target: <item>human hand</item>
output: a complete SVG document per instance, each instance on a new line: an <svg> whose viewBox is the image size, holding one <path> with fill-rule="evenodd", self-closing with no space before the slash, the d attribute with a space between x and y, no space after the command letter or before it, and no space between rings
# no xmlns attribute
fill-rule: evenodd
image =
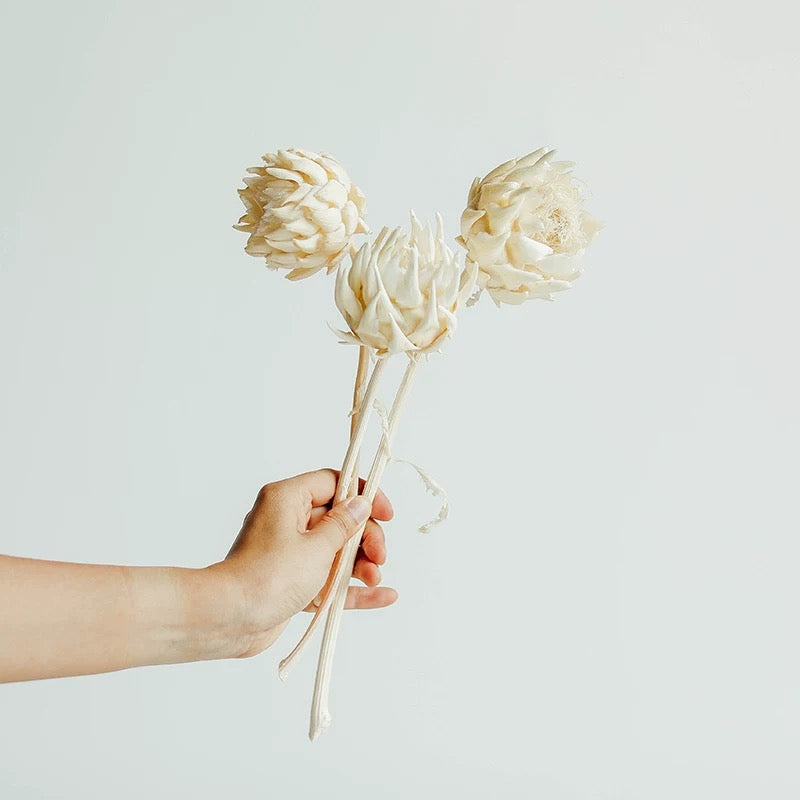
<svg viewBox="0 0 800 800"><path fill-rule="evenodd" d="M377 520L388 521L393 517L392 507L383 493L379 491L369 511L362 497L331 507L338 477L336 470L323 469L266 485L260 491L227 558L210 568L235 587L234 596L241 597L230 624L235 632L235 656L246 657L260 653L277 639L292 616L301 610L314 611L331 576L336 555L348 538L355 534L369 515L352 575L364 583L365 587L349 587L346 608L368 609L385 607L396 601L397 595L394 589L378 586L381 580L380 565L386 561L385 535Z"/></svg>

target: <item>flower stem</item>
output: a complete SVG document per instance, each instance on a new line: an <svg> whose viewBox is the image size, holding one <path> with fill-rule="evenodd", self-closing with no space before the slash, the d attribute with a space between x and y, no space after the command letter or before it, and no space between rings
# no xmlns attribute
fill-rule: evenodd
<svg viewBox="0 0 800 800"><path fill-rule="evenodd" d="M366 378L369 367L369 348L362 345L359 349L359 360L354 389L354 399L349 446L344 459L333 503L340 502L347 497L355 495L358 491L358 464L360 449L366 431L371 409L386 362L385 358L377 360L367 384ZM306 630L291 653L279 663L279 677L284 681L291 665L304 649L323 614L327 610L334 595L335 577L332 577L325 588L322 600ZM342 560L342 551L340 551L332 567L332 574L337 576Z"/></svg>
<svg viewBox="0 0 800 800"><path fill-rule="evenodd" d="M369 348L361 344L359 348L358 363L353 394L353 402L351 413L350 438L352 439L358 426L358 422L361 415L366 388L369 365ZM354 496L358 493L359 447L355 460L349 486L348 497Z"/></svg>
<svg viewBox="0 0 800 800"><path fill-rule="evenodd" d="M369 367L369 348L360 344L357 370L354 385L352 406L350 416L350 439L354 436L358 426L358 421L363 410L363 403L367 383ZM349 480L349 487L346 497L350 498L358 494L359 486L359 473L360 447L355 456L355 460ZM342 551L340 550L334 558L328 580L322 590L320 606L330 592L341 559ZM312 618L308 633L312 633L314 626L314 618Z"/></svg>
<svg viewBox="0 0 800 800"><path fill-rule="evenodd" d="M330 724L329 699L333 657L354 564L361 538L360 532L348 540L343 549L333 585L333 602L328 612L319 658L312 705L309 734L313 742ZM390 449L397 425L413 381L419 360L419 355L409 355L409 362L394 399L386 427L378 450L372 463L363 494L369 503L373 501L390 456Z"/></svg>
<svg viewBox="0 0 800 800"><path fill-rule="evenodd" d="M351 477L357 461L371 412L371 408L377 394L378 385L388 359L382 358L375 363L360 406L351 425L351 437L341 470L333 503L338 503L347 498L351 482Z"/></svg>

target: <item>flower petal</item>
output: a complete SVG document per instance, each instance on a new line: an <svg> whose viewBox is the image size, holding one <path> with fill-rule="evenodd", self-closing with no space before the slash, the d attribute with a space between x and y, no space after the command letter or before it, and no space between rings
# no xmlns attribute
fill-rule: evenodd
<svg viewBox="0 0 800 800"><path fill-rule="evenodd" d="M330 180L319 190L316 193L317 198L333 206L340 207L344 206L348 201L348 194L347 190L343 184L334 180Z"/></svg>
<svg viewBox="0 0 800 800"><path fill-rule="evenodd" d="M579 264L582 256L582 252L575 255L556 254L548 256L540 261L537 266L542 273L549 277L571 281L580 274Z"/></svg>
<svg viewBox="0 0 800 800"><path fill-rule="evenodd" d="M475 223L485 216L486 212L483 210L479 210L468 208L462 213L461 222L461 233L462 237L467 237L470 233Z"/></svg>
<svg viewBox="0 0 800 800"><path fill-rule="evenodd" d="M340 266L335 279L335 302L337 307L344 317L351 329L355 327L363 309L351 287L348 281L348 274L349 270L342 266Z"/></svg>
<svg viewBox="0 0 800 800"><path fill-rule="evenodd" d="M483 183L491 182L504 176L515 167L518 162L517 159L512 159L499 165L484 176Z"/></svg>
<svg viewBox="0 0 800 800"><path fill-rule="evenodd" d="M529 265L534 264L543 258L550 255L554 252L551 247L521 233L514 232L510 235L508 241L508 248L509 254L513 262L517 265Z"/></svg>
<svg viewBox="0 0 800 800"><path fill-rule="evenodd" d="M269 175L279 179L289 181L299 185L299 184L303 183L303 179L298 173L291 170L277 167L268 167L266 170Z"/></svg>
<svg viewBox="0 0 800 800"><path fill-rule="evenodd" d="M482 264L504 263L507 261L506 244L508 237L508 233L502 233L496 235L480 232L469 237L468 241L470 257Z"/></svg>
<svg viewBox="0 0 800 800"><path fill-rule="evenodd" d="M325 169L311 158L300 156L294 156L292 159L292 169L306 176L310 182L316 185L324 185L328 180L328 175Z"/></svg>
<svg viewBox="0 0 800 800"><path fill-rule="evenodd" d="M488 227L488 231L493 234L498 234L509 231L514 220L518 217L520 209L524 202L524 198L520 198L506 206L491 205L487 208L486 215Z"/></svg>

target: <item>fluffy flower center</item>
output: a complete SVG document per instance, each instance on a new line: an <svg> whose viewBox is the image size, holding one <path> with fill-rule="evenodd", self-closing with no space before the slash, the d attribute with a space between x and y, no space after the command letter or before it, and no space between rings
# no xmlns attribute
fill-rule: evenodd
<svg viewBox="0 0 800 800"><path fill-rule="evenodd" d="M569 175L561 174L557 176L551 176L549 181L543 180L531 195L524 216L528 218L523 223L523 228L527 227L532 238L552 248L555 253L574 253L586 247L589 238L581 223L584 215L582 195L578 187L574 184Z"/></svg>

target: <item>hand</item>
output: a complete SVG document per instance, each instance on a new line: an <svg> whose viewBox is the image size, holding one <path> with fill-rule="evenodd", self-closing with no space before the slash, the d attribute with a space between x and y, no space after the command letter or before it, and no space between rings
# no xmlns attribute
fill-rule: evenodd
<svg viewBox="0 0 800 800"><path fill-rule="evenodd" d="M383 608L395 602L397 595L394 589L378 586L381 579L380 565L386 561L385 534L376 520L389 521L394 514L388 499L379 491L369 511L362 497L330 507L339 474L333 470L323 469L266 485L260 491L227 558L210 568L223 575L239 589L242 600L234 624L237 634L236 656L247 657L260 653L277 639L292 616L301 610L314 611L333 572L334 558L343 545L361 526L370 513L352 575L364 583L366 587L349 587L346 608Z"/></svg>

